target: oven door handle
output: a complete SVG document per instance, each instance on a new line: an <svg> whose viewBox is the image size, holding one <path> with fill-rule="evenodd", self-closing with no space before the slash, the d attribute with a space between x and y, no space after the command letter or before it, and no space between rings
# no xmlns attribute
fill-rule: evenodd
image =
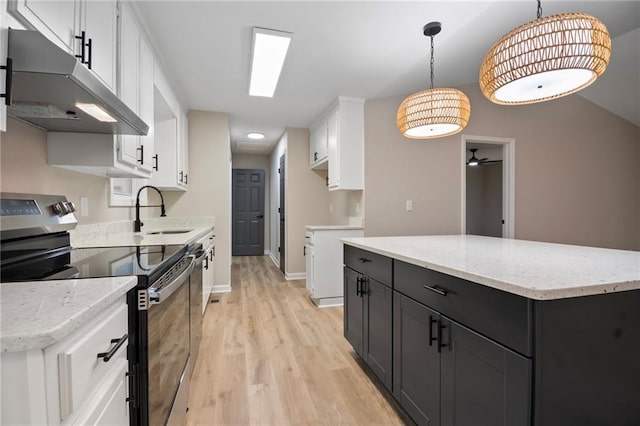
<svg viewBox="0 0 640 426"><path fill-rule="evenodd" d="M156 289L152 288L149 289L149 304L152 305L161 304L165 300L181 286L186 278L188 278L194 269L195 265L196 259L194 255L187 255L191 259L189 264L183 272L170 283L160 289Z"/></svg>

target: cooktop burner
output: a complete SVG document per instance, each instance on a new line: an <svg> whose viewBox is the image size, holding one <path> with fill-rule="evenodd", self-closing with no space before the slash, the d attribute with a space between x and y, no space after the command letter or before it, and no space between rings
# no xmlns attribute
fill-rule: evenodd
<svg viewBox="0 0 640 426"><path fill-rule="evenodd" d="M158 245L156 246L140 246L62 249L9 265L2 265L2 282L29 281L64 279L97 278L135 275L148 278L152 275L159 275L187 253L187 245Z"/></svg>

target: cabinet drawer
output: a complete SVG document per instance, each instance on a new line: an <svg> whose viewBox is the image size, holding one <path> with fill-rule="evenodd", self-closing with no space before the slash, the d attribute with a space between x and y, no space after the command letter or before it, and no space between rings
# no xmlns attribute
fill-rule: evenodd
<svg viewBox="0 0 640 426"><path fill-rule="evenodd" d="M98 357L98 353L108 353L117 343L112 343L112 339L121 339L128 331L127 305L123 304L106 316L94 322L82 337L61 348L57 352L60 400L60 416L62 421L82 406L87 397L91 396L94 391L110 371L122 364L123 359L126 364L127 340L122 344L108 362Z"/></svg>
<svg viewBox="0 0 640 426"><path fill-rule="evenodd" d="M394 289L403 294L412 298L478 332L526 356L532 356L532 301L526 298L442 273L396 260L394 260Z"/></svg>
<svg viewBox="0 0 640 426"><path fill-rule="evenodd" d="M371 278L376 280L389 287L392 287L392 259L385 256L374 253L351 246L345 244L344 249L344 262L346 266Z"/></svg>

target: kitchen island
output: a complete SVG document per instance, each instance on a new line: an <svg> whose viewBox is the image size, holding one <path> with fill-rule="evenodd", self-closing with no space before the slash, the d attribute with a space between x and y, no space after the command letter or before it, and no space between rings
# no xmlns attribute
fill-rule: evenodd
<svg viewBox="0 0 640 426"><path fill-rule="evenodd" d="M445 236L356 238L345 239L345 285L344 334L356 351L417 424L444 425L634 425L640 417L640 266L640 253L636 252L462 235Z"/></svg>

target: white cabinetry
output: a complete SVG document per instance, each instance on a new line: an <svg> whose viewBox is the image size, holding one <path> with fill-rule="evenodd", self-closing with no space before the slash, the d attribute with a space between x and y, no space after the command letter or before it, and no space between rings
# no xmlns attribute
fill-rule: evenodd
<svg viewBox="0 0 640 426"><path fill-rule="evenodd" d="M61 341L44 349L21 352L6 352L1 355L2 378L2 424L20 424L75 425L94 424L129 425L127 369L127 344L128 318L126 301L124 296L101 314ZM111 356L106 363L104 355L111 352Z"/></svg>
<svg viewBox="0 0 640 426"><path fill-rule="evenodd" d="M364 190L364 100L344 97L339 97L317 121L310 130L310 160L312 168L328 168L328 190Z"/></svg>
<svg viewBox="0 0 640 426"><path fill-rule="evenodd" d="M188 155L188 123L186 114L159 66L155 66L154 73L154 115L156 162L157 167L149 183L163 190L173 190L186 191L189 180L188 166L189 162Z"/></svg>
<svg viewBox="0 0 640 426"><path fill-rule="evenodd" d="M4 94L6 97L6 87L7 71L5 68L7 64L7 53L8 45L7 47L8 35L8 17L6 13L7 7L5 0L0 0L0 66L2 67L0 70L0 94ZM0 131L6 131L6 101L5 97L0 97Z"/></svg>
<svg viewBox="0 0 640 426"><path fill-rule="evenodd" d="M205 252L206 258L203 263L202 270L203 277L202 298L202 313L205 313L214 284L214 274L215 252L215 237L213 229L206 236L198 241L202 244Z"/></svg>
<svg viewBox="0 0 640 426"><path fill-rule="evenodd" d="M8 4L8 10L15 18L27 28L37 30L63 49L75 55L112 91L116 92L116 55L117 0L94 1L90 0L60 1L38 0L10 0Z"/></svg>
<svg viewBox="0 0 640 426"><path fill-rule="evenodd" d="M124 102L149 125L149 131L146 136L128 135L121 135L118 157L121 162L134 166L138 166L142 171L151 172L154 165L154 118L153 114L154 96L153 84L154 72L154 58L132 10L130 4L124 2L121 8L119 33L120 57L119 95Z"/></svg>
<svg viewBox="0 0 640 426"><path fill-rule="evenodd" d="M306 287L313 302L320 307L342 305L343 301L343 246L339 239L344 238L363 237L363 230L359 228L334 226L328 227L308 227L305 236L306 276Z"/></svg>
<svg viewBox="0 0 640 426"><path fill-rule="evenodd" d="M310 156L310 168L327 169L327 128L328 124L327 117L323 117L310 128L310 148L309 152Z"/></svg>

